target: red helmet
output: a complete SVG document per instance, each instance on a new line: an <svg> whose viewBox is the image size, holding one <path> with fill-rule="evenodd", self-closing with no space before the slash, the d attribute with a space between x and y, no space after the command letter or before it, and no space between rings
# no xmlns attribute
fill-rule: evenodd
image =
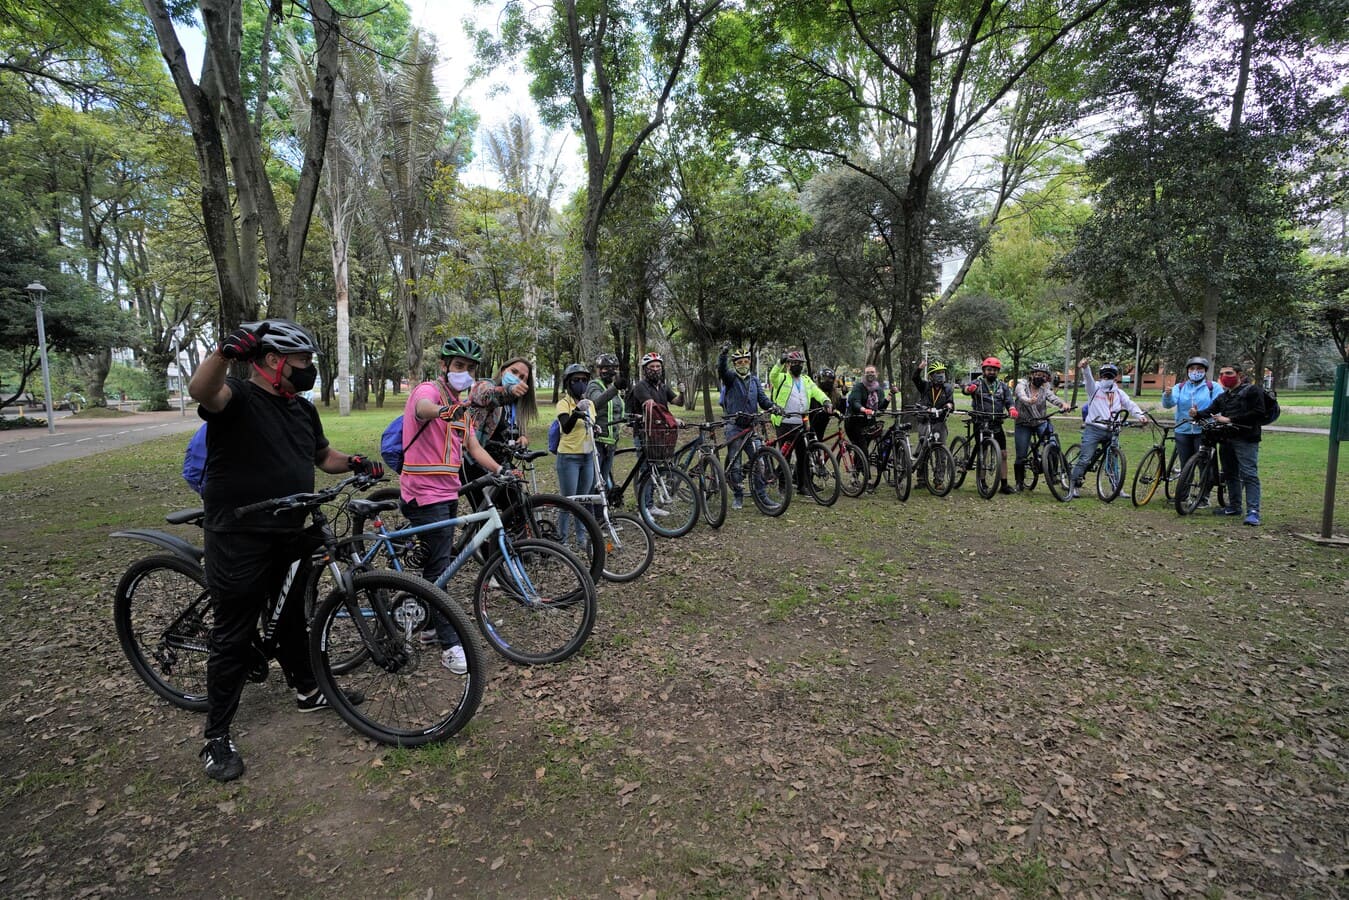
<svg viewBox="0 0 1349 900"><path fill-rule="evenodd" d="M988 357L983 360L981 367L991 367L1001 370L1002 365L999 359L995 357Z"/></svg>
<svg viewBox="0 0 1349 900"><path fill-rule="evenodd" d="M649 352L642 357L640 363L640 368L644 370L648 364L654 362L663 364L663 360L660 354L655 352Z"/></svg>
<svg viewBox="0 0 1349 900"><path fill-rule="evenodd" d="M804 363L805 358L803 352L799 350L793 350L788 352L787 357L787 361L790 363Z"/></svg>

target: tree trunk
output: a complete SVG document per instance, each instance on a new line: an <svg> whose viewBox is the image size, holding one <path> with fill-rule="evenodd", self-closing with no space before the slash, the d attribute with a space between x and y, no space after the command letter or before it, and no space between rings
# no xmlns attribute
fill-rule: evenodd
<svg viewBox="0 0 1349 900"><path fill-rule="evenodd" d="M348 250L345 236L338 236L339 229L335 228L331 246L336 298L336 324L337 376L334 386L338 401L339 416L350 416L351 404L350 305L349 301Z"/></svg>

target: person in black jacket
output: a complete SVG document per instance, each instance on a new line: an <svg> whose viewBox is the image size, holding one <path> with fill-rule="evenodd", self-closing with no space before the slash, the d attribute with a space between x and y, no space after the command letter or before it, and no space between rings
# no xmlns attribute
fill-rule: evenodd
<svg viewBox="0 0 1349 900"><path fill-rule="evenodd" d="M947 369L941 361L933 361L925 366L921 366L913 373L913 382L918 391L918 405L948 415L954 411L954 390L952 385L947 379ZM922 434L926 437L926 429L930 427L936 429L942 443L946 442L948 431L945 417L934 420L925 420Z"/></svg>
<svg viewBox="0 0 1349 900"><path fill-rule="evenodd" d="M880 436L882 429L874 414L889 407L890 399L874 365L866 365L862 377L855 382L848 396L845 428L849 441L856 445L865 455L871 442Z"/></svg>
<svg viewBox="0 0 1349 900"><path fill-rule="evenodd" d="M1248 378L1243 378L1241 366L1228 364L1221 367L1218 380L1224 389L1198 416L1233 426L1232 433L1224 436L1218 447L1222 471L1226 481L1228 506L1214 509L1214 515L1236 516L1241 514L1243 491L1245 496L1245 525L1256 526L1261 524L1261 486L1258 474L1258 455L1262 432L1261 424L1267 415L1263 390Z"/></svg>

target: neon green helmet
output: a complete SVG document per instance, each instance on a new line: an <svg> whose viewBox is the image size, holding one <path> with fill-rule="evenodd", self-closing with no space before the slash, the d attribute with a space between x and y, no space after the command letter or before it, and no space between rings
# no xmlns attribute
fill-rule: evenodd
<svg viewBox="0 0 1349 900"><path fill-rule="evenodd" d="M483 348L477 341L465 336L457 336L446 340L442 346L440 353L441 359L448 359L454 357L461 357L476 363L481 363L483 358Z"/></svg>

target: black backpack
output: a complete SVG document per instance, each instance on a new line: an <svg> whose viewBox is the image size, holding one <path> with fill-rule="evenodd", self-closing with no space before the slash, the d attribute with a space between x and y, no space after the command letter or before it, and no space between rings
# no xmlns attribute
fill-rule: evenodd
<svg viewBox="0 0 1349 900"><path fill-rule="evenodd" d="M1267 426L1275 422L1279 417L1281 413L1281 409L1276 396L1273 392L1261 386L1256 386L1261 393L1264 411L1264 415L1259 424L1262 426Z"/></svg>

